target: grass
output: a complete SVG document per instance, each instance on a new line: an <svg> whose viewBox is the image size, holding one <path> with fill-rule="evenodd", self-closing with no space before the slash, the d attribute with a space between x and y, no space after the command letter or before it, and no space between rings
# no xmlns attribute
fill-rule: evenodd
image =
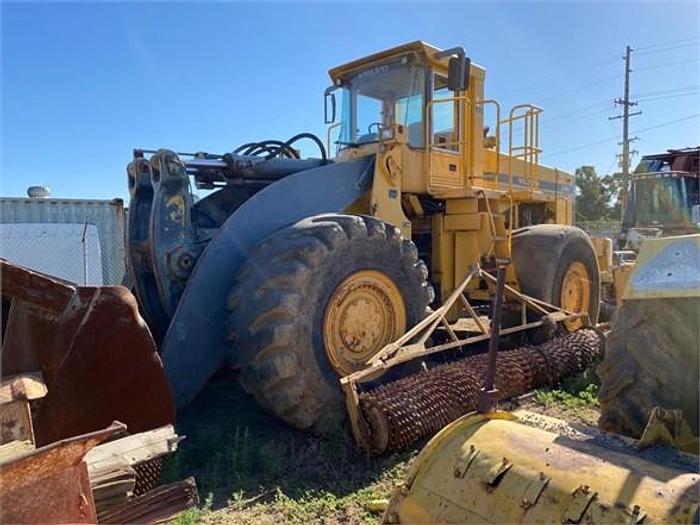
<svg viewBox="0 0 700 525"><path fill-rule="evenodd" d="M349 434L322 439L291 428L265 413L238 386L235 376L228 374L212 381L188 410L178 417L178 434L188 436L180 445L180 450L166 463L166 477L168 481L195 475L200 496L207 495L201 506L180 515L175 523L182 525L198 523L300 523L344 523L373 524L379 521L381 514L369 511L375 501L389 498L396 484L404 478L407 464L420 448L420 444L411 450L385 457L374 457L358 451Z"/></svg>
<svg viewBox="0 0 700 525"><path fill-rule="evenodd" d="M185 511L178 515L171 525L196 525L202 522L203 517L211 509L212 503L212 497L210 494L201 506L192 508Z"/></svg>
<svg viewBox="0 0 700 525"><path fill-rule="evenodd" d="M585 407L597 406L597 385L591 384L583 390L573 393L563 389L545 390L540 390L536 392L535 397L536 401L548 407L557 404L562 404L566 409L575 410Z"/></svg>
<svg viewBox="0 0 700 525"><path fill-rule="evenodd" d="M174 523L180 525L237 523L242 525L265 524L374 524L380 522L381 512L371 512L377 501L389 498L397 484L404 479L408 465L422 447L423 442L402 453L384 457L374 457L358 451L348 434L322 439L291 428L265 413L240 388L233 373L216 377L186 412L178 416L178 433L187 437L166 465L166 482L194 475L203 501L200 507L181 514ZM598 416L597 406L598 380L592 368L554 388L537 390L528 402L528 409L568 420L575 419L594 426Z"/></svg>
<svg viewBox="0 0 700 525"><path fill-rule="evenodd" d="M597 397L600 386L599 380L595 374L594 367L590 367L582 373L564 381L555 388L543 388L535 391L533 398L535 406L529 408L535 411L541 411L566 420L573 419L595 426L598 418L599 406Z"/></svg>

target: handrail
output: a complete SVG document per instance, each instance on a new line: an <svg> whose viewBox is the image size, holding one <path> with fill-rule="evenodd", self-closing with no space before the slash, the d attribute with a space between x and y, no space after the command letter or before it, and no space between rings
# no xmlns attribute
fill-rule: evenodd
<svg viewBox="0 0 700 525"><path fill-rule="evenodd" d="M338 123L332 124L328 127L327 134L327 139L326 143L327 147L326 150L328 154L328 155L330 159L331 145L331 134L332 130L342 125L342 121L339 121Z"/></svg>
<svg viewBox="0 0 700 525"><path fill-rule="evenodd" d="M499 123L508 123L509 127L508 160L509 190L512 194L512 162L513 158L522 158L525 165L525 176L528 181L530 191L533 191L533 181L535 169L538 163L539 155L542 151L539 147L539 116L542 112L541 108L532 104L519 104L512 107L509 114L509 118ZM514 128L513 124L519 120L523 120L523 146L514 146L513 130ZM519 110L526 110L518 115Z"/></svg>
<svg viewBox="0 0 700 525"><path fill-rule="evenodd" d="M473 124L469 118L472 114L475 107L490 104L494 105L496 109L496 171L500 172L500 145L501 137L500 128L501 112L500 105L496 100L488 99L473 101L466 95L458 96L427 101L426 107L426 115L424 127L424 132L426 152L426 172L427 180L430 181L431 156L430 149L456 145L462 162L464 178L471 178L473 171L473 156L469 154L468 130ZM432 120L432 110L434 105L448 102L465 103L465 108L461 113L459 123L455 128L458 132L458 139L453 141L438 143L432 142L433 134L431 128Z"/></svg>

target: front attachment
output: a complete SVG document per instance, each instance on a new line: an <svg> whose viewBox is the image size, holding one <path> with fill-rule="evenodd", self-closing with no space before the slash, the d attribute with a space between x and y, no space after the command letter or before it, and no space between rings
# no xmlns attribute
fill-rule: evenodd
<svg viewBox="0 0 700 525"><path fill-rule="evenodd" d="M421 438L429 436L460 416L476 409L488 364L488 355L465 355L464 351L471 345L483 344L491 338L490 320L478 314L463 293L470 281L478 276L491 285L495 284L495 277L475 265L446 302L396 341L386 346L367 363L367 368L341 379L352 432L359 446L380 453L402 449ZM524 295L509 286L505 286L505 295L520 303L522 311L521 324L500 330L500 336L511 336L535 329L547 340L538 344L524 343L498 353L495 381L499 399L509 398L548 384L553 384L565 377L581 371L592 364L601 352L603 343L602 336L595 330L587 328L571 333L560 326L574 319L583 319L585 325L589 325L586 314L577 314ZM455 326L448 323L446 316L459 300L467 315L474 331L459 332ZM443 329L447 342L431 344L439 329ZM416 370L416 364L424 369L420 372L396 378L403 370ZM541 315L538 321L529 321L528 308Z"/></svg>

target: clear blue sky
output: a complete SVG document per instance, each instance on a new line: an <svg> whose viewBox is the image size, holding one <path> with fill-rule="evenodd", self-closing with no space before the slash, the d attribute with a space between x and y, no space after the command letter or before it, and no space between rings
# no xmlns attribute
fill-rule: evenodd
<svg viewBox="0 0 700 525"><path fill-rule="evenodd" d="M167 147L175 150L224 152L247 140L288 137L304 129L325 136L322 120L322 90L330 83L326 71L333 65L407 41L421 39L443 48L462 44L474 61L487 68L486 95L510 104L529 100L545 107L541 131L545 162L572 171L582 164L593 164L600 175L613 170L621 121L606 120L617 112L611 101L622 93L622 54L627 43L638 49L633 55L632 95L638 95L643 115L632 118L632 132L694 115L692 119L636 133L641 139L634 146L643 154L699 144L699 2L599 3L513 3L487 2L438 4L372 3L185 4L181 3L74 4L2 3L2 196L23 196L28 184L50 185L55 196L79 198L127 198L125 168L134 147Z"/></svg>

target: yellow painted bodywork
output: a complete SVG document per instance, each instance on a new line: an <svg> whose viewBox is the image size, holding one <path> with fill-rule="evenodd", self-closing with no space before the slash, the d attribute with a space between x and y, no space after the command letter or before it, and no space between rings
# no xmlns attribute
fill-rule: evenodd
<svg viewBox="0 0 700 525"><path fill-rule="evenodd" d="M642 242L634 270L627 280L622 296L623 300L668 298L695 297L700 297L700 234L693 235L648 239Z"/></svg>
<svg viewBox="0 0 700 525"><path fill-rule="evenodd" d="M429 442L412 465L404 485L397 489L384 516L384 523L646 523L692 523L697 519L699 474L695 471L675 468L643 459L635 454L635 441L598 432L597 439L586 434L576 438L576 431L563 422L528 412L510 413L498 412L489 416L473 414L462 417L446 427ZM692 457L683 455L689 465L697 464ZM619 446L605 445L617 440Z"/></svg>
<svg viewBox="0 0 700 525"><path fill-rule="evenodd" d="M625 289L626 289L627 283L634 270L635 266L635 262L623 262L612 270L614 290L615 294L615 304L619 307L622 303Z"/></svg>
<svg viewBox="0 0 700 525"><path fill-rule="evenodd" d="M524 105L502 115L498 103L484 98L485 68L472 63L470 73L470 88L465 92L455 92L451 99L424 102L423 116L425 145L421 149L409 145L407 131L402 125L394 124L390 138L340 150L337 160L346 160L372 154L376 155L374 181L365 209L358 210L398 226L406 237L411 237L414 224L424 219L408 198L424 195L446 200L445 212L431 214L431 261L432 279L439 288L441 297L447 297L464 276L469 265L490 257L510 259L510 232L520 226L520 212L528 205L538 206L545 222L569 225L573 223L573 178L570 174L540 164L537 125L541 109ZM414 42L359 59L332 69L328 72L335 85L341 85L345 76L409 53L433 74L447 76L449 58L435 58L440 50L423 42ZM459 129L458 140L431 144L429 119L431 107L444 102L454 103L456 119L453 129ZM492 136L484 137L484 112L487 108L496 112L498 124ZM527 143L516 145L514 129L520 122L528 128ZM470 287L470 293L489 296L477 280ZM515 271L511 265L507 271L508 284L518 287ZM507 151L500 152L499 139L508 145Z"/></svg>

